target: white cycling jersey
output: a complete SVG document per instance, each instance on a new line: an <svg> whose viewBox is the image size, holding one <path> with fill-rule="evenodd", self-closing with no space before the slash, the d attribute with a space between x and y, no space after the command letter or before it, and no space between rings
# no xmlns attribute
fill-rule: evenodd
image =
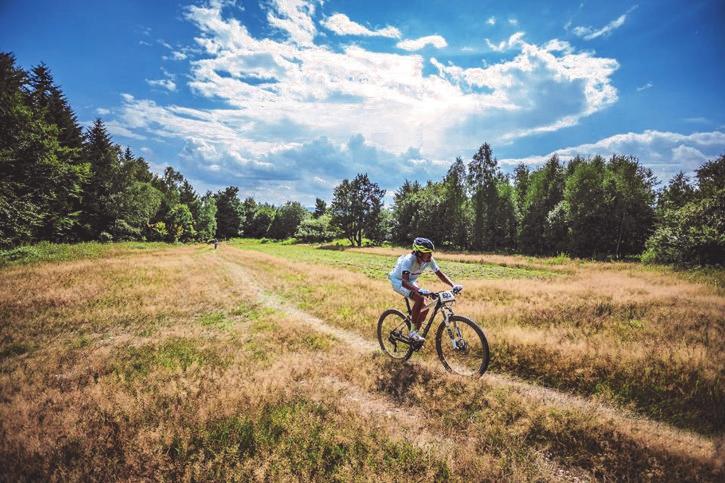
<svg viewBox="0 0 725 483"><path fill-rule="evenodd" d="M390 280L402 280L403 274L406 271L410 273L409 278L410 282L414 282L426 269L436 272L440 270L437 264L433 258L428 262L418 263L417 258L412 252L406 255L401 255L398 259L394 268L389 274Z"/></svg>

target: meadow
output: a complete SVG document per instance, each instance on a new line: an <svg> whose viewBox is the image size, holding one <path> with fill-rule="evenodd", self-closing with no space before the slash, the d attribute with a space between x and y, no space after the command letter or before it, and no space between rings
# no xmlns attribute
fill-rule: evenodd
<svg viewBox="0 0 725 483"><path fill-rule="evenodd" d="M617 480L720 481L723 475L725 404L722 384L725 305L719 272L705 277L632 263L594 263L566 259L450 253L436 254L442 269L466 287L455 308L483 325L492 347L490 371L477 381L446 374L430 344L405 365L391 362L376 348L375 323L385 307L402 307L404 301L391 291L385 276L402 250L393 248L350 249L234 240L216 250L206 245L120 244L43 245L0 254L0 457L7 480L144 479L269 481L288 480L462 480L569 481ZM424 277L424 287L444 288L433 276Z"/></svg>

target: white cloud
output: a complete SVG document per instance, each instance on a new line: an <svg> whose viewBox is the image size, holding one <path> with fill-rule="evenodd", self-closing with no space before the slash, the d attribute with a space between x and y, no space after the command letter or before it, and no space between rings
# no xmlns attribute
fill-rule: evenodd
<svg viewBox="0 0 725 483"><path fill-rule="evenodd" d="M567 161L577 155L586 156L601 155L607 157L616 154L632 155L637 157L643 165L650 167L660 180L666 181L680 170L690 174L706 161L715 158L725 151L725 131L698 132L689 134L650 130L639 133L626 133L614 135L592 143L559 149L545 155L537 155L521 158L499 160L503 165L514 165L522 162L526 164L541 164L556 153L562 160Z"/></svg>
<svg viewBox="0 0 725 483"><path fill-rule="evenodd" d="M428 74L425 57L414 53L371 51L355 44L334 48L315 44L314 24L308 29L314 10L309 4L293 3L282 14L278 2L261 4L269 11L270 24L283 30L285 38L255 36L217 2L187 7L184 15L200 31L194 39L201 51L189 62L188 85L194 94L217 101L225 109L194 109L122 95L123 108L116 110L118 122L131 132L172 143L184 143L182 171L195 179L224 184L233 181L250 187L259 179L283 181L310 163L311 176L295 180L298 192L303 193L312 175L332 182L347 172L343 164L378 175L384 179L417 173L408 159L440 160L422 164L434 177L444 173L446 161L475 150L483 138L506 143L530 134L557 130L578 123L581 119L605 108L618 100L611 78L619 66L615 59L598 57L592 52L576 52L568 43L554 39L541 46L526 42L520 32L503 41L503 48L513 50L513 57L480 67L466 67L429 59L436 71ZM309 157L294 158L297 151ZM298 25L279 24L279 19Z"/></svg>
<svg viewBox="0 0 725 483"><path fill-rule="evenodd" d="M490 16L486 21L487 24L492 26L496 24L496 19L494 16Z"/></svg>
<svg viewBox="0 0 725 483"><path fill-rule="evenodd" d="M116 136L128 138L132 139L143 140L147 139L146 136L137 133L132 131L117 121L105 121L105 125L108 131L111 135Z"/></svg>
<svg viewBox="0 0 725 483"><path fill-rule="evenodd" d="M552 39L543 46L544 49L550 52L563 52L567 54L571 54L574 50L569 42L564 41L557 39Z"/></svg>
<svg viewBox="0 0 725 483"><path fill-rule="evenodd" d="M314 13L315 9L314 3L303 0L270 0L275 11L268 12L267 21L273 26L286 32L291 40L301 46L307 46L312 44L316 31L314 24L311 17Z"/></svg>
<svg viewBox="0 0 725 483"><path fill-rule="evenodd" d="M517 19L515 18L509 18L508 21L509 24L515 26L517 26L519 23Z"/></svg>
<svg viewBox="0 0 725 483"><path fill-rule="evenodd" d="M653 83L651 82L647 82L647 83L643 85L636 88L636 91L639 92L649 89L653 87Z"/></svg>
<svg viewBox="0 0 725 483"><path fill-rule="evenodd" d="M411 51L416 51L422 49L427 45L431 45L436 48L443 48L447 46L446 39L439 35L430 35L414 39L408 39L397 43L396 46L404 50Z"/></svg>
<svg viewBox="0 0 725 483"><path fill-rule="evenodd" d="M708 119L704 117L690 117L682 119L686 122L691 123L705 124L709 124L711 121Z"/></svg>
<svg viewBox="0 0 725 483"><path fill-rule="evenodd" d="M146 81L150 86L155 87L160 87L167 90L172 91L176 91L176 86L175 82L169 79L164 79L152 80L146 79Z"/></svg>
<svg viewBox="0 0 725 483"><path fill-rule="evenodd" d="M96 109L96 113L102 116L107 115L111 113L111 110L106 108L104 108L100 107Z"/></svg>
<svg viewBox="0 0 725 483"><path fill-rule="evenodd" d="M353 21L345 15L340 13L336 13L324 20L320 23L329 30L339 35L366 36L377 36L393 38L401 38L401 33L397 28L389 26L376 30L372 30L360 24Z"/></svg>
<svg viewBox="0 0 725 483"><path fill-rule="evenodd" d="M507 40L502 41L497 44L492 43L487 37L485 40L487 46L492 50L496 52L503 52L507 50L511 49L521 44L522 39L525 34L522 32L516 32L510 36Z"/></svg>
<svg viewBox="0 0 725 483"><path fill-rule="evenodd" d="M592 40L601 37L605 37L609 35L624 24L628 16L633 10L637 8L636 4L626 12L603 27L598 29L588 26L580 26L574 27L573 32L576 36L583 38L585 40Z"/></svg>

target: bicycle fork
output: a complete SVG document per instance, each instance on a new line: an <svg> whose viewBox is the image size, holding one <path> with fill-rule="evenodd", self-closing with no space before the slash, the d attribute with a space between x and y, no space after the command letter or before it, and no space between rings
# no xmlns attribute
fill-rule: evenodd
<svg viewBox="0 0 725 483"><path fill-rule="evenodd" d="M450 313L445 311L443 321L445 325L447 333L451 341L453 350L465 349L465 342L462 335L461 331L457 324L449 321Z"/></svg>

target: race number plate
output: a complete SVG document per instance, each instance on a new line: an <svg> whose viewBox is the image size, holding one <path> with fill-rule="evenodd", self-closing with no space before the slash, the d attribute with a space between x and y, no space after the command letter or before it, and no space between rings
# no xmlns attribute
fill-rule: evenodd
<svg viewBox="0 0 725 483"><path fill-rule="evenodd" d="M440 298L442 302L449 302L455 300L455 298L454 294L450 291L440 292Z"/></svg>

